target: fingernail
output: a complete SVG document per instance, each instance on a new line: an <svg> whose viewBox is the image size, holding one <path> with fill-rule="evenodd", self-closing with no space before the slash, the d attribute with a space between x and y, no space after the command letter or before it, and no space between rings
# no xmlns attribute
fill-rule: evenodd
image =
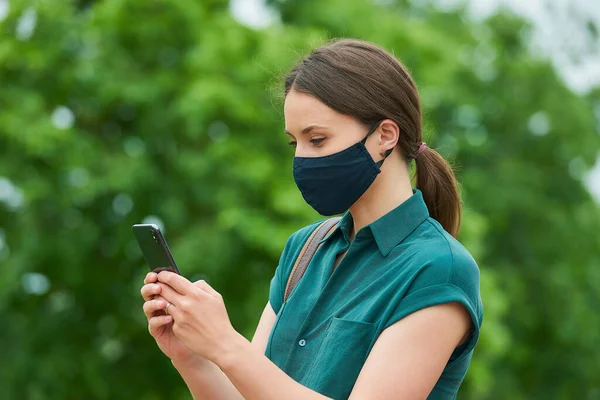
<svg viewBox="0 0 600 400"><path fill-rule="evenodd" d="M158 293L159 289L159 286L157 285L153 285L152 290L154 293Z"/></svg>

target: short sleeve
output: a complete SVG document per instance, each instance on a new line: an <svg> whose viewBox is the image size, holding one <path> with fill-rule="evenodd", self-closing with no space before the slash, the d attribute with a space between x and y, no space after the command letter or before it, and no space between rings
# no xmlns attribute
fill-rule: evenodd
<svg viewBox="0 0 600 400"><path fill-rule="evenodd" d="M284 293L288 278L295 261L302 247L312 232L323 220L321 220L304 227L292 234L287 240L279 260L278 266L276 267L275 272L271 279L269 293L269 301L275 313L278 314L283 302Z"/></svg>
<svg viewBox="0 0 600 400"><path fill-rule="evenodd" d="M391 316L386 322L384 329L410 314L419 310L436 305L457 302L464 306L472 319L472 329L467 341L457 348L451 359L455 359L469 353L475 346L478 340L483 317L483 306L480 295L480 276L479 269L475 261L462 245L455 246L451 246L451 253L432 261L417 274L405 296L401 299Z"/></svg>
<svg viewBox="0 0 600 400"><path fill-rule="evenodd" d="M282 272L283 267L280 259L280 261L270 282L269 301L275 313L277 315L283 303L283 294L284 288L282 280L284 274ZM283 259L283 252L282 257Z"/></svg>

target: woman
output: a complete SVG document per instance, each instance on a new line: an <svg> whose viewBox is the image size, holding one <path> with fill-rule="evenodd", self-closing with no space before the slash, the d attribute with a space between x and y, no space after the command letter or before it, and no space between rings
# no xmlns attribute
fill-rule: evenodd
<svg viewBox="0 0 600 400"><path fill-rule="evenodd" d="M171 272L149 273L141 290L150 332L182 376L196 399L392 399L453 399L467 371L483 318L479 287L479 268L467 250L456 240L461 220L460 199L452 170L440 155L422 141L421 110L416 86L405 67L381 47L364 41L343 39L319 47L297 65L285 79L285 130L295 148L294 178L305 200L322 215L344 214L338 226L324 238L310 265L287 301L283 302L284 289L293 265L302 246L321 220L299 230L288 238L270 287L269 298L251 343L232 328L221 295L203 281L193 283ZM414 158L416 165L416 189L412 188L408 167Z"/></svg>

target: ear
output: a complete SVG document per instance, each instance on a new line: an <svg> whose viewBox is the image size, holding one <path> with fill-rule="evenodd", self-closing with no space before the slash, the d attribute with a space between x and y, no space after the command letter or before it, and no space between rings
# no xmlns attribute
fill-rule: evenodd
<svg viewBox="0 0 600 400"><path fill-rule="evenodd" d="M379 144L379 149L382 154L386 152L387 150L392 149L397 145L399 138L399 127L393 120L389 119L384 119L381 123L378 129L380 133Z"/></svg>

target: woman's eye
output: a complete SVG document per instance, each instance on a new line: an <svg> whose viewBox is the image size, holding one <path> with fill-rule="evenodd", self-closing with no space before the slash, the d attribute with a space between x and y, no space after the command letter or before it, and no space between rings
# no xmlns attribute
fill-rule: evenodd
<svg viewBox="0 0 600 400"><path fill-rule="evenodd" d="M312 144L317 146L326 139L324 138L314 138L309 141L312 143ZM290 146L296 148L297 146L297 142L295 141L291 141L287 144Z"/></svg>

